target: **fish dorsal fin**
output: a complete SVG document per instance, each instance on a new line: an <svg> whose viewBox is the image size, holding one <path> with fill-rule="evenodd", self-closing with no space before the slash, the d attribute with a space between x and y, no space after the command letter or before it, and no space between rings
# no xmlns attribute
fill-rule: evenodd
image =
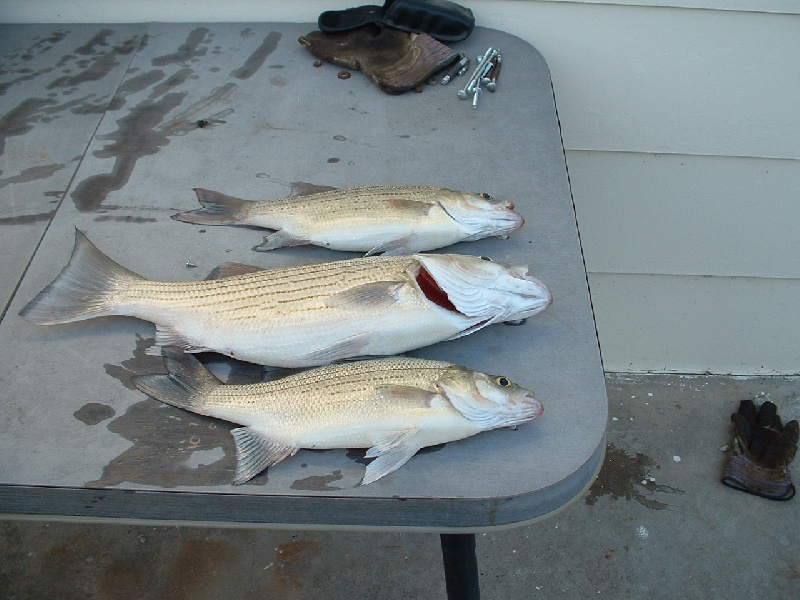
<svg viewBox="0 0 800 600"><path fill-rule="evenodd" d="M250 427L235 428L231 432L235 440L237 452L237 466L234 484L239 485L243 484L268 467L276 464L289 457L293 456L300 449L296 445L275 440L260 432Z"/></svg>
<svg viewBox="0 0 800 600"><path fill-rule="evenodd" d="M410 459L422 446L413 442L418 430L415 426L403 430L392 432L381 439L365 453L366 458L375 458L367 467L360 485L367 485L398 469Z"/></svg>
<svg viewBox="0 0 800 600"><path fill-rule="evenodd" d="M220 279L228 277L250 274L267 270L261 267L234 262L227 262L221 264L212 270L205 279L210 280Z"/></svg>
<svg viewBox="0 0 800 600"><path fill-rule="evenodd" d="M291 189L290 196L302 196L337 190L338 188L330 186L317 185L305 182L295 181L291 183Z"/></svg>
<svg viewBox="0 0 800 600"><path fill-rule="evenodd" d="M399 298L400 291L404 283L393 281L378 281L355 286L331 296L325 302L326 306L333 308L350 309L377 309L389 307L395 304Z"/></svg>

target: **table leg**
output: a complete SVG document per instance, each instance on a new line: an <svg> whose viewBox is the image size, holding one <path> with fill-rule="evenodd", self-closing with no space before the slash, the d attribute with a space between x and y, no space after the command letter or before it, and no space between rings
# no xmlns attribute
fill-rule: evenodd
<svg viewBox="0 0 800 600"><path fill-rule="evenodd" d="M475 549L476 543L474 534L440 534L440 537L444 567L448 600L480 600L479 577Z"/></svg>

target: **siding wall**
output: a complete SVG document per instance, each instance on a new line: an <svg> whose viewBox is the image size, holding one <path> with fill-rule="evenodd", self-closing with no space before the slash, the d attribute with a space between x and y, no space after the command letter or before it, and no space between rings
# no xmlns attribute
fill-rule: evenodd
<svg viewBox="0 0 800 600"><path fill-rule="evenodd" d="M539 1L463 0L474 11L479 25L505 30L530 42L543 53L551 69L605 367L608 371L758 374L800 374L800 110L800 5L786 1L695 0ZM258 20L314 21L321 11L359 5L351 0L233 0L226 2L167 0L4 0L0 13L1 22L243 21Z"/></svg>

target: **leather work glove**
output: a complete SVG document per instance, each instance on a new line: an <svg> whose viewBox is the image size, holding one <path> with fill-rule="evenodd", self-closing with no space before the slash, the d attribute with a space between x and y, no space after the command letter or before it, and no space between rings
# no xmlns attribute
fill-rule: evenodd
<svg viewBox="0 0 800 600"><path fill-rule="evenodd" d="M734 447L726 458L721 482L727 486L772 500L789 500L794 496L795 490L788 467L796 453L799 429L797 420L792 420L783 426L774 403L766 401L757 410L753 400L742 400L737 412L731 415L734 432Z"/></svg>
<svg viewBox="0 0 800 600"><path fill-rule="evenodd" d="M458 60L458 56L453 50L424 33L418 34L405 32L387 27L382 28L375 25L367 25L356 29L339 33L311 32L297 40L313 55L323 60L349 69L360 70L385 92L392 94L399 94L413 89L424 82L433 74Z"/></svg>

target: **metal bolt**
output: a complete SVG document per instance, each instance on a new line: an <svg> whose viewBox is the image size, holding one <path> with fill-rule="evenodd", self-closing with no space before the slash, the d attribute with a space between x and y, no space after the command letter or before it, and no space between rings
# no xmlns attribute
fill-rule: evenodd
<svg viewBox="0 0 800 600"><path fill-rule="evenodd" d="M478 106L478 102L482 92L482 89L479 85L475 87L472 103L472 108L477 110Z"/></svg>
<svg viewBox="0 0 800 600"><path fill-rule="evenodd" d="M497 79L500 73L502 65L502 56L498 55L495 60L494 67L490 73L486 81L481 82L486 86L487 90L491 92L495 92L497 88Z"/></svg>
<svg viewBox="0 0 800 600"><path fill-rule="evenodd" d="M456 76L463 74L466 70L469 64L469 60L464 53L460 53L459 59L456 63L447 73L442 79L441 82L442 85L446 85Z"/></svg>
<svg viewBox="0 0 800 600"><path fill-rule="evenodd" d="M469 79L466 85L463 89L458 91L458 97L462 99L467 99L468 95L473 93L476 86L479 87L481 78L484 74L484 70L486 66L498 53L497 51L490 47L483 56L482 59Z"/></svg>

